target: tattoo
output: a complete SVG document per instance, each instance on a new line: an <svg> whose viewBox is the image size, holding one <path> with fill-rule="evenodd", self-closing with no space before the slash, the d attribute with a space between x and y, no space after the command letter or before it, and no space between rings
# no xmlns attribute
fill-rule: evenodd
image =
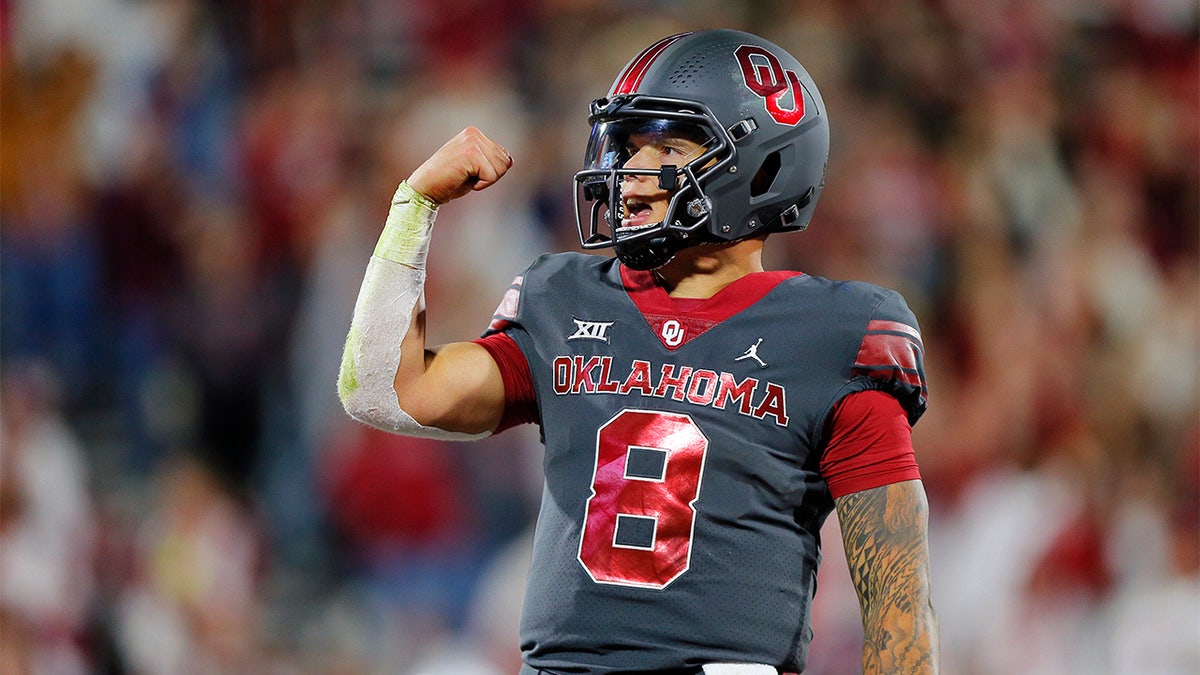
<svg viewBox="0 0 1200 675"><path fill-rule="evenodd" d="M863 673L937 673L937 633L936 618L930 603L929 558L927 535L928 504L920 481L908 481L847 495L837 500L836 505L850 572L859 598L864 624Z"/></svg>

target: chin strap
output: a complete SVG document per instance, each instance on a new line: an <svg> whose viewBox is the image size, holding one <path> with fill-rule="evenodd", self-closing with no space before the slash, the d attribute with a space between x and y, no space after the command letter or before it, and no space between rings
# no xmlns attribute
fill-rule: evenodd
<svg viewBox="0 0 1200 675"><path fill-rule="evenodd" d="M646 271L659 268L673 260L679 250L696 243L686 240L677 233L669 231L663 231L652 236L625 244L614 244L614 252L624 265L632 269Z"/></svg>
<svg viewBox="0 0 1200 675"><path fill-rule="evenodd" d="M409 330L415 308L422 300L426 261L437 205L418 193L405 183L401 183L394 196L384 228L365 272L344 349L338 380L339 397L347 413L356 420L382 430L405 435L446 440L470 440L485 437L490 433L468 434L421 425L400 407L394 385L394 380L400 361L402 341Z"/></svg>

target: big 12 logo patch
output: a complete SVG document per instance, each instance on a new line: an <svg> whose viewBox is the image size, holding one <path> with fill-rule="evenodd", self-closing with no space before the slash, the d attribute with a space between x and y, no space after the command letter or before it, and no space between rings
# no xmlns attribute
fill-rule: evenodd
<svg viewBox="0 0 1200 675"><path fill-rule="evenodd" d="M803 119L805 112L803 90L796 72L784 69L780 61L772 52L758 45L740 45L735 52L735 56L740 66L746 86L755 94L765 100L766 110L777 123L794 127ZM790 107L784 107L784 102L790 93L791 101Z"/></svg>

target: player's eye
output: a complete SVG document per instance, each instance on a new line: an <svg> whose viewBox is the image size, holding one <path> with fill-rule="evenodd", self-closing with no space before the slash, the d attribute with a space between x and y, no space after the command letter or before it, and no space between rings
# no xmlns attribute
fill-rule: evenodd
<svg viewBox="0 0 1200 675"><path fill-rule="evenodd" d="M682 144L669 144L663 147L663 154L670 156L679 156L688 157L693 155L703 148L699 147L694 148L690 146L686 146Z"/></svg>

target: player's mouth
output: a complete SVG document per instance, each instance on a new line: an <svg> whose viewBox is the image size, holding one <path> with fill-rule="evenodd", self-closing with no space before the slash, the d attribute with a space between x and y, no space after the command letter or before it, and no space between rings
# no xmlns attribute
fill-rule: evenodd
<svg viewBox="0 0 1200 675"><path fill-rule="evenodd" d="M636 198L628 198L622 201L623 213L618 231L625 234L648 228L657 225L662 219L655 216L655 211L651 204Z"/></svg>

